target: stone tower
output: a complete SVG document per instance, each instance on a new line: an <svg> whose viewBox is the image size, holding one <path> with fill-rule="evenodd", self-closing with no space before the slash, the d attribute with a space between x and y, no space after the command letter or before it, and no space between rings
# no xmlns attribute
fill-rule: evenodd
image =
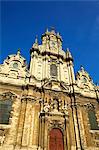
<svg viewBox="0 0 99 150"><path fill-rule="evenodd" d="M0 150L99 150L99 87L94 84L91 78L82 66L75 76L74 71L73 58L68 47L65 52L62 48L62 38L58 32L57 34L53 28L50 32L48 28L41 38L42 40L41 46L38 42L37 36L30 52L30 64L28 68L26 61L21 55L20 50L17 51L17 54L9 55L0 66L0 131Z"/></svg>

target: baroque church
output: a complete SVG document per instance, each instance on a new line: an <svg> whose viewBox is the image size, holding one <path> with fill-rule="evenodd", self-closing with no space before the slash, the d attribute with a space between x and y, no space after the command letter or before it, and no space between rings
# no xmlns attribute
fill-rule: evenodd
<svg viewBox="0 0 99 150"><path fill-rule="evenodd" d="M95 85L92 80L90 76L82 66L76 75L74 72L73 58L69 49L65 51L62 48L62 38L59 33L52 29L53 30L47 31L43 34L42 33L41 39L42 43L40 45L36 37L36 39L30 50L30 62L27 66L26 60L21 54L19 49L16 54L12 54L8 56L0 66L0 150L99 150L99 86Z"/></svg>

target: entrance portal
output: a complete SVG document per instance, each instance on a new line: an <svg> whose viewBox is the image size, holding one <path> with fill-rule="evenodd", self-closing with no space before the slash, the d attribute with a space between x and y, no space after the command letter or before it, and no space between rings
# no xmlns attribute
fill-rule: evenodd
<svg viewBox="0 0 99 150"><path fill-rule="evenodd" d="M51 130L49 136L49 150L64 150L63 143L63 135L60 129L55 128Z"/></svg>

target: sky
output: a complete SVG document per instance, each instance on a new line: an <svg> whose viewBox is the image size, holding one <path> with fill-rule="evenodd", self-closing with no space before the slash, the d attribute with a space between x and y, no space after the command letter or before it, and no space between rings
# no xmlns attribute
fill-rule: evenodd
<svg viewBox="0 0 99 150"><path fill-rule="evenodd" d="M63 50L66 51L66 48L69 48L71 52L74 59L74 65L75 73L79 70L81 65L85 68L85 69L90 75L94 82L99 84L99 1L90 0L92 1L81 0L75 1L76 0L64 1L32 1L34 0L28 1L24 0L24 1L15 0L15 1L2 0L0 3L1 12L0 13L0 18L1 22L0 29L0 63L3 63L4 60L8 55L16 53L18 48L20 48L22 56L26 58L28 64L29 64L30 56L30 49L35 39L36 35L38 35L38 39L40 44L41 42L41 36L46 30L46 28L50 29L52 27L56 28L55 29L57 33L58 31L62 37L63 41Z"/></svg>

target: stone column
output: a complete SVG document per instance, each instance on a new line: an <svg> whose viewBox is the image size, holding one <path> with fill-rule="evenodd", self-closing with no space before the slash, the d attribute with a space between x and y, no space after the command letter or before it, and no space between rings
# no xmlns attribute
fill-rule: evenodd
<svg viewBox="0 0 99 150"><path fill-rule="evenodd" d="M42 131L41 126L42 128L41 123L41 116L39 116L39 148L38 146L39 149L37 150L41 150L41 143L42 135Z"/></svg>
<svg viewBox="0 0 99 150"><path fill-rule="evenodd" d="M31 113L31 121L30 125L31 123L30 129L31 127L30 134L30 139L29 144L31 148L33 145L33 135L34 127L35 115L35 109L33 101L32 103L31 106L32 104Z"/></svg>
<svg viewBox="0 0 99 150"><path fill-rule="evenodd" d="M73 63L70 67L72 68L70 68L71 70L71 75L72 73L71 79L72 77L72 82L75 83L75 76L74 72Z"/></svg>
<svg viewBox="0 0 99 150"><path fill-rule="evenodd" d="M32 62L31 67L34 67L32 68L31 69L31 74L34 76L36 76L37 68L36 69L37 61L37 52L35 50L33 53L32 60L31 64Z"/></svg>
<svg viewBox="0 0 99 150"><path fill-rule="evenodd" d="M66 124L66 131L67 141L67 145L66 150L71 150L70 135L69 128L69 123L67 119Z"/></svg>
<svg viewBox="0 0 99 150"><path fill-rule="evenodd" d="M59 81L63 81L64 80L63 77L64 73L63 75L63 66L61 62L61 58L59 59L58 72L58 79Z"/></svg>
<svg viewBox="0 0 99 150"><path fill-rule="evenodd" d="M81 140L83 148L83 149L87 149L86 139L85 136L86 136L85 133L84 124L82 114L82 108L80 106L78 109L78 114L79 124L80 130Z"/></svg>
<svg viewBox="0 0 99 150"><path fill-rule="evenodd" d="M43 65L41 66L44 66L42 70L42 78L44 79L46 76L46 72L45 74L46 70L46 59L45 61L46 57L44 56L43 55L43 59L42 62L43 60Z"/></svg>
<svg viewBox="0 0 99 150"><path fill-rule="evenodd" d="M36 150L38 148L39 138L39 108L40 110L39 104L35 104L35 112L34 119L35 117L34 121L34 125L33 136L33 144L34 150Z"/></svg>
<svg viewBox="0 0 99 150"><path fill-rule="evenodd" d="M70 66L71 68L70 63L67 63L68 72L69 80L70 83L68 84L71 84L73 80L72 79L72 74L71 70Z"/></svg>
<svg viewBox="0 0 99 150"><path fill-rule="evenodd" d="M21 146L22 142L23 129L24 125L25 116L26 108L26 99L22 99L21 102L21 107L19 119L18 129L17 138L17 145Z"/></svg>
<svg viewBox="0 0 99 150"><path fill-rule="evenodd" d="M44 138L44 150L48 150L48 134L47 121L47 117L45 120L45 124L44 133L45 131Z"/></svg>
<svg viewBox="0 0 99 150"><path fill-rule="evenodd" d="M45 122L44 124L45 119L43 115L41 119L42 121L41 128L42 132L41 141L41 146L43 150L44 147L44 142L45 130Z"/></svg>
<svg viewBox="0 0 99 150"><path fill-rule="evenodd" d="M63 136L64 134L64 150L68 150L68 142L66 141L68 141L67 128L67 121L65 117L64 120L64 127L65 125Z"/></svg>
<svg viewBox="0 0 99 150"><path fill-rule="evenodd" d="M27 99L26 113L25 116L24 126L23 133L22 142L22 146L28 146L29 145L30 137L31 123L31 119L32 121L31 116L31 108L32 110L31 100L29 99Z"/></svg>
<svg viewBox="0 0 99 150"><path fill-rule="evenodd" d="M33 56L34 58L33 53L32 51L31 58L30 67L30 71L31 75L33 70L34 70L33 63Z"/></svg>
<svg viewBox="0 0 99 150"><path fill-rule="evenodd" d="M77 119L76 112L76 108L73 108L73 111L74 123L76 136L77 148L79 150L81 150L80 141L79 136L79 132Z"/></svg>
<svg viewBox="0 0 99 150"><path fill-rule="evenodd" d="M70 137L71 149L75 150L76 148L76 142L75 131L73 117L73 113L71 107L68 112L69 112L69 129Z"/></svg>
<svg viewBox="0 0 99 150"><path fill-rule="evenodd" d="M49 58L47 54L45 62L45 71L46 69L45 73L45 77L48 78L48 58Z"/></svg>

